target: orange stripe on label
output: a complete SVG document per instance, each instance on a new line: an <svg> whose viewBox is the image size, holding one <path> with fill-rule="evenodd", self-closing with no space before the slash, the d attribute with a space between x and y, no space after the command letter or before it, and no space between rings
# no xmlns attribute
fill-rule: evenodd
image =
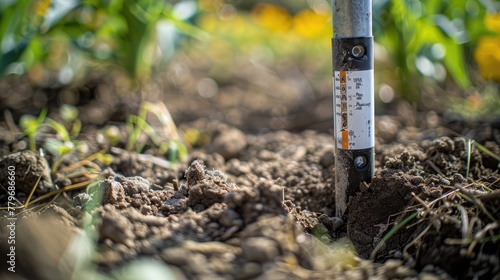
<svg viewBox="0 0 500 280"><path fill-rule="evenodd" d="M340 74L340 83L346 83L346 71L341 71Z"/></svg>
<svg viewBox="0 0 500 280"><path fill-rule="evenodd" d="M347 130L343 130L342 133L342 149L348 149L348 132Z"/></svg>
<svg viewBox="0 0 500 280"><path fill-rule="evenodd" d="M341 113L341 121L342 127L341 125L342 139L342 149L348 149L348 122L347 115L348 117L347 110L347 84L346 71L341 71L340 74L340 85L341 91L340 89Z"/></svg>

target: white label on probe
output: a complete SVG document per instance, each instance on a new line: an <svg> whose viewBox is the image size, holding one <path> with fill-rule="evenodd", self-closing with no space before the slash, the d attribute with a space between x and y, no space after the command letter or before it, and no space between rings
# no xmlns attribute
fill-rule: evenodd
<svg viewBox="0 0 500 280"><path fill-rule="evenodd" d="M370 148L374 147L374 119L373 70L364 70L360 71L335 71L333 79L334 91L334 113L335 129L334 134L337 148L348 150L353 150Z"/></svg>

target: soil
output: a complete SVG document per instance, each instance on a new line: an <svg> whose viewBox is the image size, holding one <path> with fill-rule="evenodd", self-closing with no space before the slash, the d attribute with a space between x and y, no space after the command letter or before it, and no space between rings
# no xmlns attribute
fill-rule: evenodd
<svg viewBox="0 0 500 280"><path fill-rule="evenodd" d="M450 122L434 113L403 113L390 116L378 116L376 122L376 172L370 184L362 183L359 192L349 201L348 213L343 219L335 216L335 150L330 129L331 99L325 89L315 89L318 95L307 102L299 98L275 75L261 75L258 83L241 78L221 87L214 100L200 97L196 91L196 83L204 73L203 65L194 68L186 61L174 63L170 79L155 88L149 88L148 100L156 102L168 100L168 106L181 131L196 131L203 137L191 143L192 147L184 161L167 162L169 154L160 154L151 145L141 154L125 149L126 137L114 146L103 140L101 129L106 125L112 125L125 132L125 117L139 107L137 92L122 96L114 94L113 84L101 79L89 81L85 87L57 91L24 86L22 80L3 80L1 87L12 92L23 91L21 97L2 95L1 104L5 114L0 124L0 205L7 207L8 166L15 165L16 199L23 203L37 180L41 178L32 200L54 190L74 185L83 180L95 181L88 187L68 190L33 205L30 210L16 210L16 274L8 272L5 260L0 263L0 279L69 279L75 273L82 278L95 277L97 272L117 280L135 273L163 275L167 279L500 279L500 181L498 161L467 141L472 137L495 154L500 154L500 122L493 121L481 123ZM80 110L83 129L77 139L88 149L82 155L76 152L64 157L59 171L103 149L114 157L109 165L95 160L97 174L58 172L50 174L56 158L26 150L26 139L17 139L19 118L24 113L37 111L37 105L27 105L21 100L32 100L36 94L45 94L50 118L59 119L57 109L60 103L72 100ZM0 250L4 257L8 252L8 226L2 225L0 232ZM174 72L178 74L191 68L180 84L171 82ZM48 129L39 135L38 145L55 135ZM9 211L2 210L2 223L8 223Z"/></svg>

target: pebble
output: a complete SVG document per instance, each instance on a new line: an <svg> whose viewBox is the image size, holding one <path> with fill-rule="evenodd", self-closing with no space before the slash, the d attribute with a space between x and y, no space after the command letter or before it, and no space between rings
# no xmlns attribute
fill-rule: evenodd
<svg viewBox="0 0 500 280"><path fill-rule="evenodd" d="M0 158L0 184L7 188L8 184L8 177L10 179L9 168L15 167L14 173L16 185L16 191L30 194L40 176L40 180L35 191L36 194L41 195L49 192L58 188L53 183L51 177L51 172L46 160L46 159L31 151L20 151L22 152L12 153Z"/></svg>
<svg viewBox="0 0 500 280"><path fill-rule="evenodd" d="M228 228L234 225L234 221L240 219L240 215L234 210L230 208L229 208L222 212L220 219L219 220L219 221L221 225Z"/></svg>
<svg viewBox="0 0 500 280"><path fill-rule="evenodd" d="M121 175L117 175L112 179L117 182L118 182L122 185L124 190L127 195L131 196L134 194L148 192L150 188L151 184L148 180L143 178L139 176L130 177L126 177Z"/></svg>
<svg viewBox="0 0 500 280"><path fill-rule="evenodd" d="M247 144L245 136L239 129L233 128L228 128L227 130L223 131L218 135L214 137L208 147L208 153L217 153L224 157L227 160L235 157L239 154L241 150L245 148Z"/></svg>
<svg viewBox="0 0 500 280"><path fill-rule="evenodd" d="M334 149L333 147L332 150L328 150L324 152L320 159L320 164L325 168L326 168L331 165L335 162Z"/></svg>
<svg viewBox="0 0 500 280"><path fill-rule="evenodd" d="M244 240L242 244L243 254L246 259L251 262L257 262L261 263L269 261L279 254L279 250L278 250L276 242L270 239L262 237L251 237Z"/></svg>

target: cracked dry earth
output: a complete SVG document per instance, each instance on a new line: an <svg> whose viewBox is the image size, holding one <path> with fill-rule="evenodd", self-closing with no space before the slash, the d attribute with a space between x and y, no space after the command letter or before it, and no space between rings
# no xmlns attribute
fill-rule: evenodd
<svg viewBox="0 0 500 280"><path fill-rule="evenodd" d="M380 122L387 121L395 128L390 135L378 133L376 149L376 173L371 184L361 184L359 193L350 201L348 216L343 220L334 216L335 172L332 135L309 131L298 133L279 131L256 135L245 134L234 127L218 123L208 125L204 120L185 125L205 131L210 137L208 144L191 152L186 162L166 169L133 153L115 150L114 161L103 173L105 177L86 192L81 190L68 193L66 203L53 203L19 215L18 237L18 272L14 278L7 278L5 263L0 264L1 279L34 279L29 275L37 275L39 279L70 279L73 271L81 271L79 277L94 277L95 272L117 279L125 277L131 266L148 263L143 270L153 270L166 279L500 279L500 250L498 221L500 217L499 163L475 147L468 158L466 139L452 135L445 129L420 130L403 126L395 120L381 118L377 127L388 127ZM75 244L85 232L94 238L97 244L95 253L86 252ZM498 130L492 129L492 133L483 143L493 152L499 155ZM95 268L84 270L77 255L90 257ZM5 170L15 157L7 154L2 160L0 170ZM469 177L465 176L468 159L470 167ZM383 246L376 246L389 234ZM6 244L2 241L0 248L4 253ZM397 231L390 233L397 225L403 225ZM4 193L0 200L4 204L6 197ZM20 200L27 194L18 193ZM5 236L5 226L0 233ZM26 153L31 158L38 156Z"/></svg>

